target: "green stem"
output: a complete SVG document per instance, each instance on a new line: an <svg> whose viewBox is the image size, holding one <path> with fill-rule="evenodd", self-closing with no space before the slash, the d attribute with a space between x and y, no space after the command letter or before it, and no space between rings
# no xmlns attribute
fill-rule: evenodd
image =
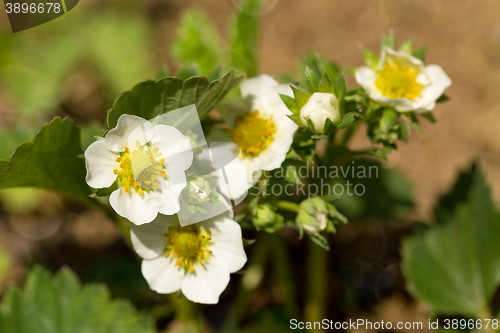
<svg viewBox="0 0 500 333"><path fill-rule="evenodd" d="M486 323L487 323L486 319L490 320L494 318L488 306L486 305L481 312L479 316L479 317L483 323L483 327L482 332L490 333L491 332L495 332L498 330L493 329L491 323L491 321L487 328L485 328Z"/></svg>
<svg viewBox="0 0 500 333"><path fill-rule="evenodd" d="M241 284L237 290L237 293L231 310L227 316L220 332L233 332L244 315L248 308L248 304L254 291L257 289L261 282L264 274L264 268L269 256L269 248L271 242L267 233L263 233L259 235L252 252L249 261L244 269L245 273L241 280Z"/></svg>
<svg viewBox="0 0 500 333"><path fill-rule="evenodd" d="M339 143L340 146L347 146L348 143L359 126L359 124L362 122L358 121L356 121L347 128Z"/></svg>
<svg viewBox="0 0 500 333"><path fill-rule="evenodd" d="M292 202L281 200L277 202L276 205L278 208L294 212L298 212L300 208L298 204Z"/></svg>
<svg viewBox="0 0 500 333"><path fill-rule="evenodd" d="M327 285L328 275L328 271L327 267L328 261L328 252L316 245L312 241L308 241L308 246L307 271L308 285L307 283L308 288L305 309L305 320L312 322L321 321L325 316L326 295L328 295Z"/></svg>
<svg viewBox="0 0 500 333"><path fill-rule="evenodd" d="M274 258L274 263L273 267L276 275L277 285L283 297L282 301L286 310L291 317L296 318L298 313L298 306L296 300L296 291L292 281L290 278L292 274L290 259L285 242L281 234L270 234L270 241L271 241Z"/></svg>
<svg viewBox="0 0 500 333"><path fill-rule="evenodd" d="M198 312L197 311L198 305L190 301L182 295L178 298L176 293L174 293L169 295L171 301L176 308L175 315L176 320L183 322L192 322L196 323L197 321Z"/></svg>

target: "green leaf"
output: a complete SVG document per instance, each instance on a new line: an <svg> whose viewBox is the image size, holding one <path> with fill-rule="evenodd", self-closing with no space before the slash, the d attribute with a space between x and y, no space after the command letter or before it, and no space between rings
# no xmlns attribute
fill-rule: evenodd
<svg viewBox="0 0 500 333"><path fill-rule="evenodd" d="M306 104L311 96L311 94L300 88L293 86L291 86L296 102L299 108L299 110Z"/></svg>
<svg viewBox="0 0 500 333"><path fill-rule="evenodd" d="M84 333L92 332L149 333L156 332L153 321L149 318L138 315L135 310L128 302L121 300L111 300L108 290L103 285L87 285L82 288L75 274L68 269L63 269L54 277L44 268L37 266L28 273L24 294L16 287L10 288L5 294L0 307L0 327L2 333L27 333L31 332L50 333L61 332Z"/></svg>
<svg viewBox="0 0 500 333"><path fill-rule="evenodd" d="M447 95L443 93L436 101L436 103L440 103L448 101L450 99Z"/></svg>
<svg viewBox="0 0 500 333"><path fill-rule="evenodd" d="M414 52L413 51L413 56L423 61L425 61L426 47L427 46L422 46Z"/></svg>
<svg viewBox="0 0 500 333"><path fill-rule="evenodd" d="M497 238L500 233L500 215L492 199L490 190L481 171L477 170L474 176L473 183L466 202L461 204L457 205L452 216L445 224L434 227L422 235L415 236L406 240L403 245L404 271L407 278L410 282L410 290L417 297L424 300L440 313L449 314L459 314L470 317L479 317L483 310L487 307L500 283L500 243Z"/></svg>
<svg viewBox="0 0 500 333"><path fill-rule="evenodd" d="M468 193L470 192L473 182L478 167L477 163L473 163L470 168L459 173L453 187L450 191L439 198L438 203L434 210L434 214L435 218L438 223L443 223L450 219L451 215L458 205L467 201Z"/></svg>
<svg viewBox="0 0 500 333"><path fill-rule="evenodd" d="M346 92L346 86L345 79L343 75L339 75L341 76L338 76L334 84L334 88L335 94L339 102L344 99Z"/></svg>
<svg viewBox="0 0 500 333"><path fill-rule="evenodd" d="M107 119L108 129L112 129L116 126L118 118L124 114L136 115L149 120L159 115L195 103L200 119L204 119L208 114L227 93L240 82L243 76L235 76L235 70L231 70L220 79L209 83L208 79L202 76L196 77L192 77L184 81L175 77L169 77L161 79L157 81L147 80L141 82L135 86L129 91L123 92L115 102L113 108L109 111ZM184 121L192 121L188 119L179 119L179 122Z"/></svg>
<svg viewBox="0 0 500 333"><path fill-rule="evenodd" d="M335 92L334 88L333 83L327 73L325 72L320 82L318 87L318 91L322 93L333 93Z"/></svg>
<svg viewBox="0 0 500 333"><path fill-rule="evenodd" d="M287 117L288 117L293 121L299 126L304 126L304 125L300 116L301 115L297 113L295 114L287 115Z"/></svg>
<svg viewBox="0 0 500 333"><path fill-rule="evenodd" d="M302 163L296 160L288 160L288 159L283 162L282 167L285 172L284 175L284 179L288 182L298 184L300 181L299 173L298 172L299 168L304 165Z"/></svg>
<svg viewBox="0 0 500 333"><path fill-rule="evenodd" d="M411 37L407 40L400 46L399 51L401 52L405 52L411 55L413 51L413 45L414 41L413 37Z"/></svg>
<svg viewBox="0 0 500 333"><path fill-rule="evenodd" d="M318 233L313 233L309 232L307 233L309 237L315 244L328 251L330 248L328 244L328 242L325 237Z"/></svg>
<svg viewBox="0 0 500 333"><path fill-rule="evenodd" d="M219 36L216 29L210 20L201 12L193 10L188 10L183 13L180 24L178 28L177 35L172 46L172 54L175 59L185 67L191 63L197 63L202 75L208 75L217 69L223 63L222 47L220 43Z"/></svg>
<svg viewBox="0 0 500 333"><path fill-rule="evenodd" d="M306 82L308 89L309 93L311 93L311 94L318 91L318 86L319 84L318 79L308 66L306 66L305 72Z"/></svg>
<svg viewBox="0 0 500 333"><path fill-rule="evenodd" d="M259 73L258 66L258 53L259 17L259 13L262 7L262 0L244 0L238 7L238 11L231 25L230 32L230 48L231 62L233 66L245 72L248 78L255 76Z"/></svg>
<svg viewBox="0 0 500 333"><path fill-rule="evenodd" d="M379 57L371 51L365 47L364 46L360 46L365 62L367 66L373 69L377 68L379 61Z"/></svg>
<svg viewBox="0 0 500 333"><path fill-rule="evenodd" d="M82 149L80 143L80 131L70 118L54 118L50 123L43 126L32 142L26 142L17 147L10 161L0 159L0 188L27 187L36 187L59 192L70 197L86 202L95 202L88 196L92 193L85 181L86 172L85 163L82 157Z"/></svg>
<svg viewBox="0 0 500 333"><path fill-rule="evenodd" d="M330 78L336 78L340 74L341 70L339 66L335 62L331 61L326 61L322 58L320 54L311 51L306 53L301 62L301 66L298 70L302 73L305 73L305 68L309 67L312 72L313 72L317 79L321 78L325 72L327 73ZM306 85L306 81L304 77L304 82Z"/></svg>
<svg viewBox="0 0 500 333"><path fill-rule="evenodd" d="M396 46L394 32L392 31L390 31L388 35L383 37L381 41L381 51L384 45L394 50L396 49Z"/></svg>
<svg viewBox="0 0 500 333"><path fill-rule="evenodd" d="M280 97L289 110L295 114L299 114L300 112L300 108L299 108L295 99L289 96L281 94L280 95L279 93Z"/></svg>
<svg viewBox="0 0 500 333"><path fill-rule="evenodd" d="M437 122L437 121L432 113L432 111L429 112L422 114L419 115L433 123L434 124L438 123Z"/></svg>
<svg viewBox="0 0 500 333"><path fill-rule="evenodd" d="M341 122L337 127L339 129L343 129L349 127L359 115L351 112L352 113L349 113L345 114Z"/></svg>
<svg viewBox="0 0 500 333"><path fill-rule="evenodd" d="M335 96L336 96L339 103L339 110L341 115L344 114L345 104L345 100L344 100L346 93L346 86L345 79L343 75L339 75L335 81L334 86Z"/></svg>

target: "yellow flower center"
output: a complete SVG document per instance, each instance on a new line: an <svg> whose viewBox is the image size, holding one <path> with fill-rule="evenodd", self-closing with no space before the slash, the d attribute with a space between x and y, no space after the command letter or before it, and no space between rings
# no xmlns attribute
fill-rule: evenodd
<svg viewBox="0 0 500 333"><path fill-rule="evenodd" d="M135 149L131 151L127 146L115 161L120 162L120 170L118 169L113 170L114 173L118 175L117 181L119 186L124 188L126 194L129 190L133 189L141 196L144 192L148 193L154 189L159 188L158 177L166 177L165 166L162 164L166 161L162 158L157 160L157 155L159 151L158 147L152 149L149 144L141 146L139 141L136 141L136 145Z"/></svg>
<svg viewBox="0 0 500 333"><path fill-rule="evenodd" d="M193 225L184 227L170 227L168 231L165 235L168 239L168 243L166 247L166 259L172 255L175 261L176 259L175 266L180 266L184 269L185 273L189 272L194 273L194 264L198 262L202 267L210 259L210 255L212 252L207 248L211 243L210 233L206 230Z"/></svg>
<svg viewBox="0 0 500 333"><path fill-rule="evenodd" d="M243 116L235 118L233 130L229 132L233 139L233 142L239 146L244 157L245 156L250 156L254 157L257 156L271 144L273 140L273 136L276 130L276 126L271 117L262 116L257 110L253 112L248 112Z"/></svg>
<svg viewBox="0 0 500 333"><path fill-rule="evenodd" d="M403 66L400 61L393 62L385 61L383 69L376 71L378 77L375 83L377 87L383 95L393 99L402 98L406 97L411 101L422 94L421 90L424 84L417 82L416 78L419 73L418 70L409 66Z"/></svg>

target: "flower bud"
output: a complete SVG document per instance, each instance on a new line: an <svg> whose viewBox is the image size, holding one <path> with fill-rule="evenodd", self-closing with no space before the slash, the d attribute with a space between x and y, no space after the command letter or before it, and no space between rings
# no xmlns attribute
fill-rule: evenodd
<svg viewBox="0 0 500 333"><path fill-rule="evenodd" d="M256 207L254 211L253 223L258 230L264 230L271 233L282 228L284 219L281 215L276 213L273 207L268 204L264 204Z"/></svg>
<svg viewBox="0 0 500 333"><path fill-rule="evenodd" d="M341 123L341 116L339 110L339 103L335 95L330 93L324 93L314 92L306 104L300 109L300 114L302 121L306 126L309 119L310 119L314 127L316 133L323 133L326 120L329 119L335 124Z"/></svg>

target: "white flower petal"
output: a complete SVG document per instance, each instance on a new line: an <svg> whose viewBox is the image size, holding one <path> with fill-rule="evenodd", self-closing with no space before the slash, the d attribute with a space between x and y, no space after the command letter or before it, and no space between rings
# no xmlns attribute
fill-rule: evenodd
<svg viewBox="0 0 500 333"><path fill-rule="evenodd" d="M253 172L248 170L246 161L243 159L238 157L220 169L214 171L213 174L217 175L217 185L221 192L225 197L235 201L239 198L245 198L248 189L253 185L252 179L247 176Z"/></svg>
<svg viewBox="0 0 500 333"><path fill-rule="evenodd" d="M111 186L118 176L112 172L113 170L119 168L119 163L115 161L119 155L110 151L106 146L103 140L98 140L90 145L85 152L85 157L87 173L86 180L88 185L94 188L105 188Z"/></svg>
<svg viewBox="0 0 500 333"><path fill-rule="evenodd" d="M164 125L158 125L154 127L155 134L151 142L152 147L158 147L159 149L158 158L165 158L165 165L174 165L184 170L188 169L191 165L193 160L193 154L189 138L185 136L178 130L172 126Z"/></svg>
<svg viewBox="0 0 500 333"><path fill-rule="evenodd" d="M377 79L377 75L375 71L370 68L366 66L362 66L355 69L355 78L356 82L366 90L368 91L375 87L375 80Z"/></svg>
<svg viewBox="0 0 500 333"><path fill-rule="evenodd" d="M175 263L174 258L170 257L166 259L163 252L159 257L151 260L143 260L141 267L142 274L148 283L151 289L161 294L166 294L175 292L181 289L182 284L185 274L183 269L179 266L175 267Z"/></svg>
<svg viewBox="0 0 500 333"><path fill-rule="evenodd" d="M277 86L279 84L275 79L270 76L265 74L261 74L252 78L242 81L240 85L240 89L242 98L246 100L251 100L267 92L269 88Z"/></svg>
<svg viewBox="0 0 500 333"><path fill-rule="evenodd" d="M277 84L263 92L259 95L255 97L252 103L251 110L254 110L270 114L266 110L274 113L291 114L292 112L286 107L279 94L283 94L291 97L293 96L293 92L289 84Z"/></svg>
<svg viewBox="0 0 500 333"><path fill-rule="evenodd" d="M431 82L428 86L424 87L422 91L422 95L418 98L414 100L413 106L416 110L422 108L427 109L444 93L445 89L451 85L451 80L440 66L436 65L430 65L425 68L425 71Z"/></svg>
<svg viewBox="0 0 500 333"><path fill-rule="evenodd" d="M158 204L157 208L160 213L167 215L171 215L177 213L180 209L180 203L179 198L180 194L187 184L185 174L183 170L174 166L170 166L165 170L167 175L167 182L162 178L158 178L158 183L160 184L160 188L153 191L150 194L155 197Z"/></svg>
<svg viewBox="0 0 500 333"><path fill-rule="evenodd" d="M293 141L293 137L298 127L292 120L282 114L278 114L273 117L273 119L276 126L276 131L273 137L273 142L255 158L253 160L250 164L250 168L255 171L258 170L265 170L269 171L280 167L285 159L288 152Z"/></svg>
<svg viewBox="0 0 500 333"><path fill-rule="evenodd" d="M410 66L416 68L420 72L424 72L424 63L419 59L405 52L396 51L386 46L382 47L382 53L379 62L379 69L383 68L386 61L399 61L404 66Z"/></svg>
<svg viewBox="0 0 500 333"><path fill-rule="evenodd" d="M228 285L230 278L230 274L224 262L213 257L203 266L198 264L194 266L194 273L189 273L184 276L181 288L182 292L187 299L193 302L207 304L214 304L218 303L220 295Z"/></svg>
<svg viewBox="0 0 500 333"><path fill-rule="evenodd" d="M130 148L135 147L136 141L139 141L142 146L152 139L154 134L154 128L152 124L143 118L131 115L124 114L118 119L117 126L109 131L106 135L104 141L109 150L117 152L124 151L124 147L127 146Z"/></svg>
<svg viewBox="0 0 500 333"><path fill-rule="evenodd" d="M426 106L424 106L420 108L415 110L414 112L419 113L417 114L422 114L427 113L431 111L435 108L436 104L436 102L434 102Z"/></svg>
<svg viewBox="0 0 500 333"><path fill-rule="evenodd" d="M222 261L227 267L230 273L236 272L242 268L247 261L247 257L244 250L242 239L242 233L240 225L231 219L226 217L222 219L220 216L213 219L215 227L210 229L212 231L211 236L213 244L210 248L213 257Z"/></svg>
<svg viewBox="0 0 500 333"><path fill-rule="evenodd" d="M165 235L169 227L179 225L179 222L176 216L172 216L158 215L156 219L149 223L138 226L131 224L130 234L133 247L138 255L145 259L152 259L157 257L163 253L167 244L167 238Z"/></svg>
<svg viewBox="0 0 500 333"><path fill-rule="evenodd" d="M139 225L153 221L156 217L158 213L158 209L157 208L159 204L156 196L145 192L140 196L135 191L131 190L127 193L125 193L122 187L112 193L109 198L110 203L114 210L121 216L125 217L133 223Z"/></svg>

